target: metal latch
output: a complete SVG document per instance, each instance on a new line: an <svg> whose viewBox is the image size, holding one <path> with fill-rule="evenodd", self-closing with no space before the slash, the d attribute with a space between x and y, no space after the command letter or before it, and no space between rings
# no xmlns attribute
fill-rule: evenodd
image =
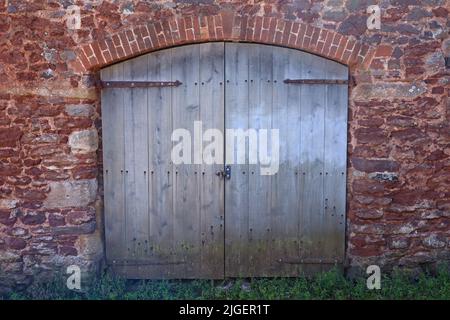
<svg viewBox="0 0 450 320"><path fill-rule="evenodd" d="M226 165L224 168L224 171L218 171L216 174L217 176L222 177L228 180L231 178L231 167L230 165Z"/></svg>

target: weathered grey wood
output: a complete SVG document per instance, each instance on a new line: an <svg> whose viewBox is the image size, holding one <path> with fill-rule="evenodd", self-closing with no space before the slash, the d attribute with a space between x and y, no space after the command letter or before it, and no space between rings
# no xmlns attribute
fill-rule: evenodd
<svg viewBox="0 0 450 320"><path fill-rule="evenodd" d="M105 206L105 231L106 253L107 258L111 263L126 256L126 235L124 181L124 173L123 173L125 161L124 156L124 111L123 107L124 99L124 95L123 90L118 90L106 89L102 91L102 125L104 188ZM102 71L102 78L110 80L123 80L123 65L119 64L110 67Z"/></svg>
<svg viewBox="0 0 450 320"><path fill-rule="evenodd" d="M215 174L219 171L223 170L224 160L223 147L222 149L222 156L217 158L217 162L212 164L206 163L204 158L199 170L200 186L200 224L201 246L201 268L199 277L210 278L223 278L224 272L224 181ZM224 43L208 43L200 45L200 77L199 81L200 89L200 118L204 125L203 130L213 129L217 129L223 132L224 124ZM204 147L211 142L206 142L203 146Z"/></svg>
<svg viewBox="0 0 450 320"><path fill-rule="evenodd" d="M256 276L270 276L270 267L273 261L272 224L272 214L271 210L272 204L272 176L268 175L262 175L261 164L248 166L250 171L249 180L249 226L251 241L248 246L249 255L253 257L248 268L251 274L247 273L246 276L253 274ZM273 73L273 51L271 46L261 46L249 45L249 76L250 81L249 92L249 128L258 130L263 129L269 129L272 127Z"/></svg>
<svg viewBox="0 0 450 320"><path fill-rule="evenodd" d="M173 177L166 172L173 171L170 155L172 148L172 143L170 139L173 130L172 123L172 88L152 88L147 91L148 99L148 129L149 135L148 139L149 179L150 204L149 217L149 226L150 232L149 247L150 259L161 262L147 268L147 276L153 278L171 278L174 274L172 264L178 260L172 255L173 247L173 227L174 223L173 210ZM163 50L147 55L148 75L148 80L161 81L171 81L172 61L171 63L172 50Z"/></svg>
<svg viewBox="0 0 450 320"><path fill-rule="evenodd" d="M131 89L131 101L129 102L131 106L131 129L130 127L132 143L125 142L126 158L132 159L132 163L126 163L126 179L132 181L131 185L133 197L127 203L127 207L130 207L133 214L127 214L127 233L128 241L130 241L131 255L132 259L147 257L149 250L149 209L148 152L149 145L148 134L148 105L147 92L152 89L139 88ZM147 57L142 56L130 61L130 76L131 80L143 81L147 79L148 72L147 67ZM132 156L127 155L129 150ZM139 267L139 272L143 267Z"/></svg>
<svg viewBox="0 0 450 320"><path fill-rule="evenodd" d="M179 47L152 53L103 69L101 76L103 81L182 81L179 87L126 88L102 89L106 249L108 262L116 273L126 277L143 278L213 278L247 276L296 276L303 272L312 272L331 266L333 261L342 262L344 257L347 105L347 86L337 84L285 84L283 79L324 79L343 80L347 78L347 68L334 62L291 49L251 44L225 43L210 43ZM249 164L248 142L244 164L233 164L231 179L226 181L215 175L224 165L203 163L173 165L170 158L173 145L171 135L174 129L186 128L194 135L194 121L202 121L203 129L280 129L279 170L274 176L261 175L260 164ZM191 146L192 156L208 143L196 147Z"/></svg>
<svg viewBox="0 0 450 320"><path fill-rule="evenodd" d="M326 223L324 232L327 236L328 244L324 253L324 256L341 263L345 253L345 232L346 200L346 156L347 134L347 91L345 86L327 86L325 117L325 176L324 187L325 215Z"/></svg>
<svg viewBox="0 0 450 320"><path fill-rule="evenodd" d="M274 184L273 189L271 221L272 228L273 256L271 260L271 275L294 276L298 274L298 265L286 262L298 256L299 212L299 181L300 139L300 95L298 86L287 86L282 80L301 73L301 64L298 60L298 52L284 48L274 48L273 62L274 76L273 105L273 113L272 128L279 130L280 140L280 158L279 171L272 179Z"/></svg>
<svg viewBox="0 0 450 320"><path fill-rule="evenodd" d="M343 259L344 229L329 219L325 211L326 190L345 190L345 180L333 179L328 182L325 174L328 158L324 155L334 153L325 143L336 131L325 137L325 128L335 124L331 118L325 119L326 109L331 108L328 104L327 88L332 87L341 93L347 89L344 85L306 84L296 85L282 83L285 78L306 79L347 79L346 68L336 63L327 61L312 55L287 49L249 44L243 45L226 43L226 79L231 79L226 88L226 128L280 129L280 165L278 173L273 176L260 176L258 166L250 165L247 171L245 166L233 166L232 180L226 182L225 206L226 228L225 272L227 276L295 276L303 272L310 273L330 266L330 261ZM339 148L337 162L345 169L346 138L339 135L333 136L340 141L333 146ZM346 103L341 99L333 105L339 108L333 112L339 113L346 112ZM335 193L341 200L335 199L345 211L345 194ZM247 71L242 61L248 61L248 79L244 78ZM247 79L248 95L244 93ZM248 113L248 124L244 122ZM249 178L245 179L244 170ZM333 187L324 185L329 182ZM343 125L341 119L338 126Z"/></svg>
<svg viewBox="0 0 450 320"><path fill-rule="evenodd" d="M173 176L174 186L174 256L185 263L174 267L174 272L180 276L184 275L187 277L196 277L200 267L199 261L201 252L200 241L199 186L198 179L199 164L181 165L174 166L174 172L167 173ZM175 91L173 91L173 129L184 128L188 130L193 138L194 128L194 121L200 120L199 91L199 46L194 46L190 45L179 48L173 51L172 58L172 76L176 78L183 79L183 84ZM192 159L194 156L194 145L192 142L191 149Z"/></svg>
<svg viewBox="0 0 450 320"><path fill-rule="evenodd" d="M251 230L249 230L249 183L248 174L242 174L242 172L248 173L248 154L246 151L244 164L237 164L237 158L232 160L231 171L231 179L225 182L225 276L232 277L242 276L247 273L248 268L254 265L252 253L249 249L248 251L251 234ZM225 76L226 80L225 97L226 110L225 117L225 129L248 129L248 112L249 97L248 82L244 81L248 79L249 57L249 45L245 44L240 45L229 43L225 43ZM232 155L237 156L237 148L236 150L237 139L232 138L235 140L234 149L230 149L231 141L226 140L226 162L230 163L229 159Z"/></svg>

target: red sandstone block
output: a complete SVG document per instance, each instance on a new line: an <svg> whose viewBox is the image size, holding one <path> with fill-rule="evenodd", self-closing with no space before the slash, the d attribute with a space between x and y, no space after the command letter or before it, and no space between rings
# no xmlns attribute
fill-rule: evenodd
<svg viewBox="0 0 450 320"><path fill-rule="evenodd" d="M392 55L393 49L391 46L387 45L379 45L377 48L375 55L375 57L388 57Z"/></svg>

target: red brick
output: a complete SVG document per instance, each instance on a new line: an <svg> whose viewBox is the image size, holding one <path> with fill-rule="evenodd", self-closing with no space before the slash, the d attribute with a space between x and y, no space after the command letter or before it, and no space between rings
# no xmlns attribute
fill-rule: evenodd
<svg viewBox="0 0 450 320"><path fill-rule="evenodd" d="M86 70L90 68L90 63L84 52L84 47L77 51L77 56L82 64Z"/></svg>
<svg viewBox="0 0 450 320"><path fill-rule="evenodd" d="M192 17L193 28L194 36L195 40L200 40L201 38L200 26L199 21L196 17Z"/></svg>
<svg viewBox="0 0 450 320"><path fill-rule="evenodd" d="M241 19L240 30L239 39L244 39L246 38L247 28L247 22L248 18L247 16L243 16Z"/></svg>
<svg viewBox="0 0 450 320"><path fill-rule="evenodd" d="M119 58L123 58L132 54L131 48L129 46L128 41L124 32L120 32L119 34L113 35L112 40L118 54Z"/></svg>
<svg viewBox="0 0 450 320"><path fill-rule="evenodd" d="M167 20L163 20L162 23L163 32L165 36L167 46L168 45L170 45L174 44L174 38L173 40L172 33L170 27L169 21L166 19Z"/></svg>
<svg viewBox="0 0 450 320"><path fill-rule="evenodd" d="M141 27L137 27L139 28L134 28L132 31L135 37L138 47L139 52L141 52L145 50L146 49L146 45L144 44L143 37L141 33Z"/></svg>
<svg viewBox="0 0 450 320"><path fill-rule="evenodd" d="M300 23L300 27L296 43L296 47L301 48L303 48L303 44L304 38L306 31L306 25L302 23L301 25Z"/></svg>
<svg viewBox="0 0 450 320"><path fill-rule="evenodd" d="M342 37L338 46L338 48L336 52L335 57L338 60L343 61L343 55L348 42L347 38L343 37Z"/></svg>
<svg viewBox="0 0 450 320"><path fill-rule="evenodd" d="M161 44L159 42L154 24L149 24L147 25L150 36L151 41L153 45L153 48L157 48L161 47Z"/></svg>
<svg viewBox="0 0 450 320"><path fill-rule="evenodd" d="M183 18L179 18L178 21L178 26L180 35L180 39L183 43L184 42L187 40L186 30L185 21Z"/></svg>
<svg viewBox="0 0 450 320"><path fill-rule="evenodd" d="M259 17L256 17L254 33L254 35L253 37L254 41L260 41L261 39L261 33L263 21L263 18L258 16Z"/></svg>
<svg viewBox="0 0 450 320"><path fill-rule="evenodd" d="M222 21L222 17L221 15L217 15L215 16L214 17L214 22L216 37L217 40L222 40L224 39L224 35Z"/></svg>
<svg viewBox="0 0 450 320"><path fill-rule="evenodd" d="M253 42L253 38L255 25L255 16L254 18L253 16L248 18L247 27L246 37L245 40L251 42Z"/></svg>
<svg viewBox="0 0 450 320"><path fill-rule="evenodd" d="M102 54L98 43L97 42L93 42L91 45L91 47L97 59L98 63L103 65L104 64L107 62L103 57L103 54Z"/></svg>
<svg viewBox="0 0 450 320"><path fill-rule="evenodd" d="M291 33L292 26L292 22L291 21L287 21L284 26L283 35L282 34L282 39L281 44L285 46L288 45L289 41L289 37Z"/></svg>

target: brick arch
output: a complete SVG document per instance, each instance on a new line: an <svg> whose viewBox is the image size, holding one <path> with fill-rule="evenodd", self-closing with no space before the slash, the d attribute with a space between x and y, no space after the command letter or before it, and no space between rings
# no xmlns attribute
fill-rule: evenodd
<svg viewBox="0 0 450 320"><path fill-rule="evenodd" d="M97 70L107 65L146 53L183 44L189 44L213 41L238 41L277 45L297 49L324 57L352 67L358 67L365 68L370 65L375 49L354 39L333 31L312 26L308 24L272 17L248 16L235 15L227 12L221 14L198 17L199 16L189 16L160 20L121 31L104 39L85 44L77 49L77 59L71 64L74 70L83 73Z"/></svg>

